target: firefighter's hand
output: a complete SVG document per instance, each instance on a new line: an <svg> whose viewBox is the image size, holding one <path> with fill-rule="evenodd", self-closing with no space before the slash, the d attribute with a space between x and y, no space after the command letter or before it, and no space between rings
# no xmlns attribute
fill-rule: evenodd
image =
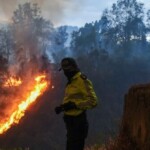
<svg viewBox="0 0 150 150"><path fill-rule="evenodd" d="M63 107L61 106L59 106L55 108L55 112L56 114L60 114L63 110Z"/></svg>
<svg viewBox="0 0 150 150"><path fill-rule="evenodd" d="M67 111L72 109L76 109L77 107L75 103L73 102L70 102L66 103L62 105L64 110Z"/></svg>

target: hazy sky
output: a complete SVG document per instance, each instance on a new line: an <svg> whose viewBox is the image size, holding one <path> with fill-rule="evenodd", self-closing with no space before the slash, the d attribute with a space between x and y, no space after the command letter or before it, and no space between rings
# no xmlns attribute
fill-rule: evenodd
<svg viewBox="0 0 150 150"><path fill-rule="evenodd" d="M77 8L77 10L73 10L73 12L70 8L66 8L65 12L64 17L61 23L66 24L77 25L82 26L87 22L91 22L97 20L99 20L104 9L106 8L110 8L112 5L112 4L117 2L117 0L88 0L84 1L82 5L79 7L79 11ZM137 0L145 4L145 8L147 8L149 7L150 10L150 0L139 0L141 1ZM75 1L77 0L73 0ZM83 0L79 0L81 1Z"/></svg>
<svg viewBox="0 0 150 150"><path fill-rule="evenodd" d="M13 10L15 10L18 4L18 3L31 2L35 2L39 4L39 6L41 9L44 17L51 20L55 26L64 25L82 26L87 22L91 22L97 20L99 20L102 12L105 8L110 8L117 0L71 0L0 0L0 21L10 20ZM144 3L145 4L145 8L149 8L150 9L150 0L137 0Z"/></svg>

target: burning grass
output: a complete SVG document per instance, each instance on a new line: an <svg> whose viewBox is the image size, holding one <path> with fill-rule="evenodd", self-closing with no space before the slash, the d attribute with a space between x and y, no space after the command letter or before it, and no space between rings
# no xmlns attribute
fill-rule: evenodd
<svg viewBox="0 0 150 150"><path fill-rule="evenodd" d="M28 82L25 81L27 80L21 81L20 79L15 81L14 78L9 78L14 80L12 80L15 87L17 83L17 88L11 92L6 96L3 96L3 98L7 99L7 103L6 101L4 102L3 100L3 109L1 109L0 115L0 134L4 133L5 132L14 124L15 124L19 123L20 119L24 116L25 112L32 103L36 101L37 97L44 93L48 86L48 82L46 79L46 74L41 74L37 75L33 78L28 79ZM5 86L8 85L8 79L7 81L4 85L4 87L8 87L9 88L11 86Z"/></svg>
<svg viewBox="0 0 150 150"><path fill-rule="evenodd" d="M5 87L18 86L22 84L22 82L20 78L12 77L11 77L7 79L6 82L5 81L3 86Z"/></svg>

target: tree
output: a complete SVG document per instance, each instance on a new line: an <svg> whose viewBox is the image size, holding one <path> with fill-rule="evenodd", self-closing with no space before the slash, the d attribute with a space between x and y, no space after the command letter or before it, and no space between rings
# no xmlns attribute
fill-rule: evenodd
<svg viewBox="0 0 150 150"><path fill-rule="evenodd" d="M111 9L110 10L106 10L104 11L102 16L102 20L106 20L107 24L109 24L109 28L104 28L101 33L103 33L105 32L106 37L107 35L107 41L111 41L113 44L114 45L119 44L125 46L130 45L131 40L141 40L145 38L145 31L146 33L145 26L143 20L144 13L143 12L143 4L141 3L139 3L135 0L118 0L116 4L113 4Z"/></svg>
<svg viewBox="0 0 150 150"><path fill-rule="evenodd" d="M147 21L146 19L147 23L147 30L149 34L150 30L150 10L148 10L147 13Z"/></svg>
<svg viewBox="0 0 150 150"><path fill-rule="evenodd" d="M91 52L91 50L96 49L100 48L99 47L99 22L96 21L95 23L86 23L84 27L81 28L77 31L73 32L72 37L71 47L73 50L75 55L79 55L77 54L83 55L81 54L85 55Z"/></svg>
<svg viewBox="0 0 150 150"><path fill-rule="evenodd" d="M65 44L67 40L68 36L67 30L67 26L61 26L57 28L56 31L54 38L54 42L55 42L53 46L52 54L53 58L56 63L59 63L62 58L66 56L67 52L67 48Z"/></svg>
<svg viewBox="0 0 150 150"><path fill-rule="evenodd" d="M13 46L13 41L11 31L9 27L7 28L2 28L0 31L0 55L9 61L10 59L10 58L13 48L14 44Z"/></svg>
<svg viewBox="0 0 150 150"><path fill-rule="evenodd" d="M33 63L33 59L34 61L37 69L40 65L38 59L40 59L43 55L45 56L48 52L49 47L51 47L53 40L54 29L52 24L51 22L46 20L41 16L41 12L37 4L24 3L26 4L18 5L18 7L14 12L14 14L12 18L13 19L13 23L11 27L12 32L15 46L14 49L14 59L19 65L22 69L23 71L25 68L25 64L29 63L28 62Z"/></svg>
<svg viewBox="0 0 150 150"><path fill-rule="evenodd" d="M41 54L45 52L47 47L50 42L51 38L51 34L54 30L52 23L51 23L43 18L41 16L41 12L37 5L38 4L35 4L31 5L30 3L26 3L22 5L17 6L19 7L18 8L14 13L13 18L12 16L13 22L12 27L13 31L13 35L15 40L16 49L19 49L20 47L24 47L25 51L29 56L30 57L33 55L38 55L39 52Z"/></svg>

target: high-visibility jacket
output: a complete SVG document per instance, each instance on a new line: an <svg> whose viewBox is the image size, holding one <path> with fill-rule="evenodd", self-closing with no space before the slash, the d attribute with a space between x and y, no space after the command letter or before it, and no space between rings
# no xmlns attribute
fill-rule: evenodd
<svg viewBox="0 0 150 150"><path fill-rule="evenodd" d="M64 104L68 102L73 102L75 103L77 107L76 109L72 109L64 112L65 115L76 116L80 114L84 111L88 109L91 109L97 105L97 97L93 88L93 86L90 80L85 77L87 76L82 75L81 72L78 72L71 80L71 82L66 85L65 93L63 101L63 105Z"/></svg>

